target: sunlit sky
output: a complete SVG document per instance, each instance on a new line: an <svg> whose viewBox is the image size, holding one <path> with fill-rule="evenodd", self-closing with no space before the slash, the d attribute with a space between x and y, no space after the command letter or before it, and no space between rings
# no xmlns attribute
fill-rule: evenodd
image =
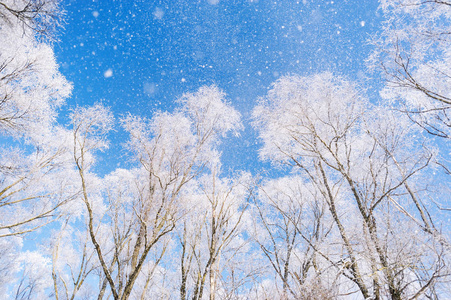
<svg viewBox="0 0 451 300"><path fill-rule="evenodd" d="M251 111L259 97L264 96L271 84L281 76L291 74L307 75L324 71L329 71L363 83L368 76L365 72L364 61L371 49L368 40L380 26L381 18L377 10L377 1L305 1L226 0L94 1L68 0L65 5L67 12L65 29L60 33L60 42L55 45L55 52L63 73L74 86L73 94L65 108L101 102L111 107L117 117L129 113L150 117L156 110L172 110L175 106L175 100L186 92L193 92L202 85L215 84L225 91L232 105L242 113L245 129L239 138L229 138L222 146L226 168L254 171L262 166L257 159L258 142L250 123ZM119 130L111 135L112 142L111 149L102 156L102 172L107 172L118 166L126 167L126 158L120 150L126 136Z"/></svg>

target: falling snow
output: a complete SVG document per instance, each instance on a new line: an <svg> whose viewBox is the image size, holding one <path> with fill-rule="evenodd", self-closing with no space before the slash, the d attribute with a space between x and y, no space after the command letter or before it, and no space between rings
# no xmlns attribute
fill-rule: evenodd
<svg viewBox="0 0 451 300"><path fill-rule="evenodd" d="M449 228L450 218L443 218L451 186L440 161L449 159L449 145L429 137L426 130L450 131L449 106L438 107L429 95L444 95L441 105L449 100L449 40L439 37L450 29L445 8L431 9L442 2L426 1L412 7L409 0L356 1L258 0L65 1L52 16L42 16L61 1L0 1L0 155L0 198L15 208L7 211L0 205L0 269L11 270L0 274L0 297L30 293L30 299L45 299L69 287L78 297L91 298L105 282L105 297L118 298L110 281L137 282L129 297L155 299L172 295L195 296L193 278L204 278L204 296L244 299L284 298L319 299L388 297L398 287L402 296L438 298L426 285L448 279L446 246L450 233L434 231L433 217L438 228ZM46 228L26 235L8 236L15 229L6 223L15 220L18 229L27 224L15 219L16 215L26 220L41 210L45 215L32 220L30 228ZM77 291L73 266L88 270L83 288ZM156 246L147 252L141 247L150 237ZM399 82L388 86L382 77L389 74ZM100 248L104 251L107 267L99 264ZM41 31L55 28L55 35L44 36ZM64 29L53 23L60 14ZM133 256L145 254L142 266ZM57 204L62 199L71 203L68 207ZM179 287L184 278L188 292ZM91 241L98 235L98 250ZM21 12L33 7L31 15ZM439 110L439 115L422 115ZM54 220L50 225L37 221ZM48 213L53 200L56 207Z"/></svg>
<svg viewBox="0 0 451 300"><path fill-rule="evenodd" d="M113 70L111 69L107 69L104 73L104 77L107 78L109 78L113 76Z"/></svg>

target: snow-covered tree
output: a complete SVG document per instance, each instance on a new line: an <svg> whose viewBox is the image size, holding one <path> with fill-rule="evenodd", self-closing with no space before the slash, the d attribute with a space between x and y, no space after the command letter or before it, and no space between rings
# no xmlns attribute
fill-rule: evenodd
<svg viewBox="0 0 451 300"><path fill-rule="evenodd" d="M334 250L329 246L332 228L331 220L326 218L326 205L314 187L306 180L299 176L292 176L277 179L267 180L260 186L258 196L254 201L253 218L255 223L253 236L271 267L265 276L270 279L266 284L273 283L270 287L279 299L334 299L337 295L340 276L336 276L340 267L333 264L331 254Z"/></svg>
<svg viewBox="0 0 451 300"><path fill-rule="evenodd" d="M159 112L151 119L129 116L125 117L121 122L131 136L127 146L139 164L137 168L130 170L117 170L103 180L96 177L91 171L95 151L107 146L105 134L111 129L113 119L111 113L105 108L99 105L93 107L77 109L72 115L74 139L74 159L80 176L86 213L87 228L102 270L114 299L128 299L144 267L148 262L149 252L157 247L174 228L183 216L181 208L181 194L188 183L218 163L219 154L216 148L220 140L226 133L240 128L240 115L225 101L225 95L215 86L200 88L195 94L186 94L178 100L180 107L172 113Z"/></svg>
<svg viewBox="0 0 451 300"><path fill-rule="evenodd" d="M380 0L380 8L386 19L381 31L373 40L375 48L369 59L369 67L378 70L386 77L386 84L381 93L388 106L392 109L402 111L411 121L430 134L431 140L435 140L438 146L438 155L434 157L434 161L448 177L437 178L434 185L436 190L443 190L442 194L434 193L436 206L443 211L449 211L448 198L450 191L449 175L451 174L450 157L448 149L451 136L451 118L450 114L451 100L451 2L434 0L430 1L420 0Z"/></svg>
<svg viewBox="0 0 451 300"><path fill-rule="evenodd" d="M42 0L30 1L21 0L17 1L0 1L0 34L2 38L0 45L0 134L25 134L29 136L42 131L55 120L56 110L70 94L71 86L58 70L52 47L49 41L54 35L54 30L58 25L63 12L58 0Z"/></svg>
<svg viewBox="0 0 451 300"><path fill-rule="evenodd" d="M50 268L50 260L44 256L38 251L27 251L19 254L20 267L19 272L20 276L17 276L13 286L13 292L9 295L11 299L41 299L46 298L49 296L46 291L51 285L51 279L49 270Z"/></svg>
<svg viewBox="0 0 451 300"><path fill-rule="evenodd" d="M302 174L317 191L326 205L340 242L328 246L343 254L328 257L330 263L340 267L341 278L352 282L354 286L341 284L339 294L352 292L357 288L363 297L379 299L387 297L398 299L436 293L435 288L447 271L444 254L448 246L440 232L435 230L434 223L441 220L430 218L419 193L421 174L428 166L433 154L425 148L421 135L412 128L402 115L374 106L363 97L355 85L329 73L306 77L293 76L282 78L274 84L272 89L255 109L254 116L264 145L261 151L262 157L287 165L295 172Z"/></svg>
<svg viewBox="0 0 451 300"><path fill-rule="evenodd" d="M47 272L50 260L38 251L20 253L25 240L24 234L36 234L33 240L27 240L28 246L41 243L41 237L36 230L54 221L63 214L63 205L73 198L77 193L68 169L69 155L67 144L71 144L67 131L55 125L57 110L71 93L71 86L58 69L52 46L63 12L59 0L13 1L0 1L0 196L0 236L2 240L2 256L9 261L4 263L1 275L6 281L0 282L0 292L2 296L19 299L41 299L47 295L46 291L51 273Z"/></svg>
<svg viewBox="0 0 451 300"><path fill-rule="evenodd" d="M2 217L0 228L2 236L26 232L40 226L39 219L48 219L62 201L56 201L55 189L47 189L59 184L52 175L60 162L60 158L65 146L51 141L49 137L62 134L60 130L52 128L57 113L56 110L70 94L71 87L59 72L52 48L49 42L59 22L62 12L58 1L0 1L0 34L2 38L0 45L0 134L7 143L0 146L0 213ZM26 141L12 140L25 135Z"/></svg>
<svg viewBox="0 0 451 300"><path fill-rule="evenodd" d="M186 197L187 213L178 227L178 238L180 242L180 271L181 276L180 299L203 299L205 295L209 295L209 299L220 299L229 298L239 293L252 271L250 260L244 260L243 256L249 255L249 241L244 238L248 230L249 214L247 210L249 204L250 174L243 174L235 179L220 178L218 169L214 168L212 174L206 174L193 184L191 193L187 193Z"/></svg>
<svg viewBox="0 0 451 300"><path fill-rule="evenodd" d="M47 251L41 251L51 256L52 268L51 273L53 281L53 294L55 299L60 300L71 300L76 299L81 295L95 295L95 288L90 284L85 282L91 278L93 278L92 274L97 271L98 265L94 250L89 238L88 232L81 229L85 228L74 221L72 225L69 222L71 218L67 218L65 222L62 222L60 230L54 230L49 243Z"/></svg>
<svg viewBox="0 0 451 300"><path fill-rule="evenodd" d="M64 185L69 183L57 174L63 169L64 161L67 160L64 130L54 126L58 108L70 94L71 86L59 72L51 44L62 13L59 1L0 1L0 34L1 38L0 49L0 134L1 138L0 153L0 236L26 233L47 223L55 216L57 208L69 198L69 188Z"/></svg>
<svg viewBox="0 0 451 300"><path fill-rule="evenodd" d="M451 103L451 2L446 0L442 1L434 0L430 1L420 0L381 0L381 8L386 18L381 34L374 39L375 49L369 60L371 67L380 69L387 78L387 86L383 92L383 96L392 102L395 107L404 111L410 119L421 126L431 134L449 139L451 135L450 129L451 125L450 109Z"/></svg>

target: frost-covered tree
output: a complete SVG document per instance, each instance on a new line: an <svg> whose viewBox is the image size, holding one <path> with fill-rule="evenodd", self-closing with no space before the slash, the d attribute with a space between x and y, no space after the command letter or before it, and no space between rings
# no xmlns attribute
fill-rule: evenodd
<svg viewBox="0 0 451 300"><path fill-rule="evenodd" d="M1 275L4 280L0 282L1 297L21 299L38 299L44 297L49 277L44 272L50 261L38 252L19 253L25 241L24 234L36 233L32 240L27 241L28 246L41 243L41 237L36 230L57 219L63 212L60 208L77 194L69 172L67 172L68 152L67 144L70 140L65 130L54 125L58 110L71 91L71 86L60 73L53 52L52 44L63 13L59 1L54 0L12 1L0 1L0 195L0 237L2 241L2 257L9 261L3 263Z"/></svg>
<svg viewBox="0 0 451 300"><path fill-rule="evenodd" d="M70 94L71 86L60 73L49 41L53 36L63 12L58 0L36 0L30 1L21 0L17 1L0 1L0 34L2 38L0 45L0 134L25 134L30 135L41 131L54 121L56 114L56 110Z"/></svg>
<svg viewBox="0 0 451 300"><path fill-rule="evenodd" d="M44 39L50 41L54 40L57 28L60 26L62 17L64 13L62 9L60 0L13 0L5 0L0 2L1 9L0 14L0 18L4 24L16 26L17 25L21 27L24 33L30 32L30 30L37 35L39 39Z"/></svg>
<svg viewBox="0 0 451 300"><path fill-rule="evenodd" d="M414 123L431 135L431 141L435 140L438 146L439 154L434 159L448 177L437 177L434 186L437 191L442 191L441 195L431 193L430 197L435 199L436 206L445 212L450 210L448 203L450 191L449 175L451 174L450 157L448 149L451 136L451 118L450 114L451 98L451 1L427 0L380 0L380 8L386 19L381 31L373 40L375 48L369 59L369 65L383 73L386 79L386 84L382 91L381 95L387 102L391 109L402 111Z"/></svg>
<svg viewBox="0 0 451 300"><path fill-rule="evenodd" d="M63 186L68 183L57 174L63 169L66 151L64 130L54 127L58 108L70 94L71 86L59 72L50 42L60 21L62 11L58 1L0 1L0 36L2 37L0 45L0 134L1 138L0 151L0 236L5 236L30 232L51 220L59 206L70 197L67 192L71 189Z"/></svg>
<svg viewBox="0 0 451 300"><path fill-rule="evenodd" d="M105 279L100 293L110 292L114 299L128 299L132 294L135 284L142 273L145 265L149 264L149 253L160 245L168 234L174 230L183 213L181 209L182 193L188 183L218 163L219 154L216 148L220 140L226 133L240 128L240 115L225 101L225 95L215 86L200 88L196 93L186 94L177 101L181 105L172 113L159 112L151 119L128 116L122 120L123 127L130 133L130 139L127 145L139 164L137 168L130 170L117 170L102 180L96 177L90 168L93 162L94 153L107 145L105 134L111 129L113 117L107 109L99 105L93 107L77 109L72 115L74 144L74 158L81 182L82 198L86 208L86 220L87 228ZM165 247L160 247L162 253L156 255L157 259L165 252ZM154 266L159 261L153 261ZM109 285L108 291L104 290Z"/></svg>
<svg viewBox="0 0 451 300"><path fill-rule="evenodd" d="M51 286L50 272L47 271L50 269L50 261L38 251L27 251L19 254L20 268L20 275L16 279L13 286L14 290L10 295L10 299L24 300L35 299L41 299L49 297L45 290Z"/></svg>
<svg viewBox="0 0 451 300"><path fill-rule="evenodd" d="M399 114L374 106L362 96L355 85L329 73L306 77L284 77L275 83L272 89L255 109L254 116L264 145L261 151L262 157L287 165L295 172L302 174L317 191L324 202L340 243L331 243L329 247L342 255L332 255L328 257L330 263L341 268L339 272L342 280L338 295L357 291L365 298L381 299L387 297L398 299L434 295L441 280L449 274L446 259L448 244L434 223L442 221L431 217L421 199L420 180L423 171L428 167L432 154L425 147L421 135Z"/></svg>
<svg viewBox="0 0 451 300"><path fill-rule="evenodd" d="M321 199L314 187L301 177L295 176L264 181L260 187L258 195L254 201L253 218L255 223L253 236L271 267L266 276L272 280L267 281L266 289L270 288L281 299L336 299L338 289L337 287L340 276L336 276L339 270L339 266L332 263L332 258L329 253L334 250L327 243L332 235L332 225L331 220L326 218L326 205Z"/></svg>
<svg viewBox="0 0 451 300"><path fill-rule="evenodd" d="M205 299L204 295L209 295L209 299L227 299L239 294L243 285L247 282L248 278L256 267L250 265L250 258L246 260L244 256L249 255L249 241L243 237L249 228L249 214L247 210L249 203L250 174L243 174L235 179L219 178L218 168L214 168L212 174L207 174L200 178L192 187L192 191L186 195L186 201L189 206L186 214L178 228L178 236L180 243L180 273L181 277L180 290L180 299Z"/></svg>
<svg viewBox="0 0 451 300"><path fill-rule="evenodd" d="M52 268L51 273L53 281L53 295L55 299L60 300L76 299L81 295L86 297L95 295L95 289L92 284L86 283L90 275L97 271L98 265L94 250L89 238L88 232L81 229L85 228L74 222L70 224L70 217L64 222L62 222L60 230L54 230L51 238L48 244L46 251L41 251L51 256Z"/></svg>
<svg viewBox="0 0 451 300"><path fill-rule="evenodd" d="M53 145L41 144L33 153L26 153L27 150L19 147L1 147L0 162L0 175L0 237L28 233L52 221L57 216L59 207L74 197L76 192L69 176L64 176L67 157L63 155L67 150L64 145ZM62 141L67 141L62 134Z"/></svg>
<svg viewBox="0 0 451 300"><path fill-rule="evenodd" d="M394 103L395 107L404 111L410 119L421 126L431 134L449 139L451 135L451 118L450 114L451 96L451 2L446 0L442 1L434 0L430 1L420 0L381 0L381 9L387 19L382 29L382 33L374 40L375 50L369 60L372 67L380 68L387 78L387 86L383 92L383 96Z"/></svg>

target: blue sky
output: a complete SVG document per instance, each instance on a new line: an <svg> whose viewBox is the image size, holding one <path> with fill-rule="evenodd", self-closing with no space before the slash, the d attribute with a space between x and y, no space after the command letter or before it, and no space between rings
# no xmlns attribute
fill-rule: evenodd
<svg viewBox="0 0 451 300"><path fill-rule="evenodd" d="M62 72L74 85L73 95L68 101L68 108L78 105L90 105L100 101L111 108L117 116L129 113L150 117L157 110L173 110L174 100L186 92L193 92L202 85L215 84L225 91L232 104L241 112L246 127L240 138L229 138L222 146L226 168L245 169L253 172L262 166L255 157L258 146L255 135L249 123L250 114L258 98L264 96L271 83L281 76L294 73L304 75L325 71L330 71L364 83L366 78L364 61L371 49L367 42L380 26L381 19L377 11L377 1L322 1L210 0L120 1L106 0L94 1L68 0L65 5L67 12L67 22L55 50ZM120 144L126 136L119 130L111 136L112 148L102 156L104 172L125 164L126 156L122 155Z"/></svg>

